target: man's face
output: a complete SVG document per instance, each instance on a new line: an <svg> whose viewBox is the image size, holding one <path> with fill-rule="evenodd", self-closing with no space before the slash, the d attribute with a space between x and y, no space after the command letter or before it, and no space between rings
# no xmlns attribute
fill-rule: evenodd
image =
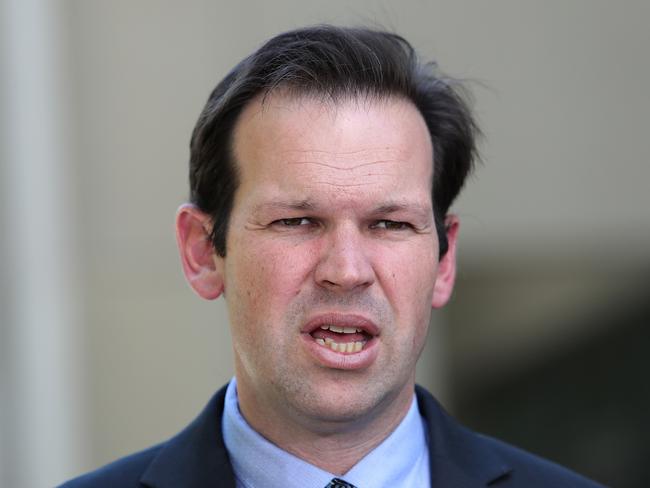
<svg viewBox="0 0 650 488"><path fill-rule="evenodd" d="M394 98L379 100L345 100L337 103L273 94L262 103L256 99L242 112L234 136L234 154L240 174L240 185L236 193L229 227L226 258L215 258L223 270L225 294L230 316L240 400L245 414L292 420L317 420L333 422L359 418L401 401L406 406L413 390L415 364L425 342L438 270L438 244L431 201L432 147L424 120L412 103Z"/></svg>

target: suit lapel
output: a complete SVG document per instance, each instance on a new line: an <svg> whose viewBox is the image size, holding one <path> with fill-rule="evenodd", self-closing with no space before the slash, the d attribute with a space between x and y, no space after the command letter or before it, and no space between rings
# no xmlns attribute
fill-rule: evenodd
<svg viewBox="0 0 650 488"><path fill-rule="evenodd" d="M511 469L485 442L481 436L463 427L447 414L434 398L423 388L416 386L416 391L420 412L426 421L429 444L431 483L434 488L453 486L455 488L471 488L484 487L509 473Z"/></svg>
<svg viewBox="0 0 650 488"><path fill-rule="evenodd" d="M222 387L213 397L200 415L183 431L168 441L151 463L140 481L146 486L153 488L235 488L235 478L223 440L221 426L226 387ZM430 394L421 387L415 386L419 409L426 422L429 445L431 481L433 487L475 488L483 487L508 474L512 470L486 443L481 436L463 427L450 417Z"/></svg>
<svg viewBox="0 0 650 488"><path fill-rule="evenodd" d="M235 479L226 448L223 442L221 425L226 387L222 387L213 397L203 411L189 426L176 436L168 441L151 463L140 480L144 485L153 488L235 488Z"/></svg>

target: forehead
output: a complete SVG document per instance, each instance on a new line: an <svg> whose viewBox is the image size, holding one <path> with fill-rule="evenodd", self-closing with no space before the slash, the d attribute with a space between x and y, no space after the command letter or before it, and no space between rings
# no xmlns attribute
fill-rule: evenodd
<svg viewBox="0 0 650 488"><path fill-rule="evenodd" d="M423 199L430 201L433 156L430 137L424 120L413 104L400 98L325 100L308 97L292 97L286 94L272 94L264 99L256 98L244 109L236 125L233 140L233 150L240 177L239 197L254 192L258 198L283 196L289 199L317 200L322 197L329 199L339 196L366 198L390 192L392 200Z"/></svg>

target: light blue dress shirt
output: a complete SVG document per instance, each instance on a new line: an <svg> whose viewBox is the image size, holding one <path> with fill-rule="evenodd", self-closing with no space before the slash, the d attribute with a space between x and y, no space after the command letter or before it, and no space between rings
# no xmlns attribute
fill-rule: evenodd
<svg viewBox="0 0 650 488"><path fill-rule="evenodd" d="M394 431L380 444L363 458L344 475L335 475L319 468L283 450L263 437L250 426L240 413L236 390L236 381L233 377L227 388L222 426L225 445L229 453L237 481L237 488L323 488L335 477L341 478L359 488L412 487L426 487L430 486L429 469L429 456L425 428L414 396L410 409L405 417Z"/></svg>

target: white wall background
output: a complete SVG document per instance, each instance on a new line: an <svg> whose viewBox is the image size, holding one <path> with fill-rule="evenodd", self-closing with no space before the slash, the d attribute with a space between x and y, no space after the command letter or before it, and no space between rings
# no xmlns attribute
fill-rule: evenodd
<svg viewBox="0 0 650 488"><path fill-rule="evenodd" d="M608 269L647 267L650 262L649 132L650 126L649 4L641 0L507 1L362 1L356 2L99 0L2 0L1 197L2 244L1 333L0 485L5 486L47 486L172 435L197 413L213 391L232 375L230 346L223 302L206 303L193 296L183 281L173 238L173 212L186 196L189 133L210 90L234 63L276 32L310 23L379 24L395 30L412 41L424 58L436 58L447 73L473 79L476 109L486 136L482 146L484 162L456 206L463 222L461 268L500 262L525 267L527 262L560 259ZM421 380L444 396L445 335L442 327L435 327Z"/></svg>

